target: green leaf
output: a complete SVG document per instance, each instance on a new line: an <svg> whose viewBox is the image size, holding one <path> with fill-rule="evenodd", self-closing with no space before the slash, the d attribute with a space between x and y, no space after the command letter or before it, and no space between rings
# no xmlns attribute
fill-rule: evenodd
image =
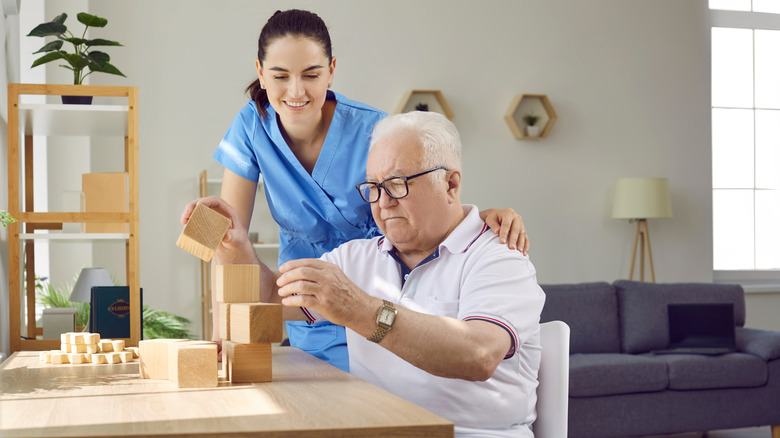
<svg viewBox="0 0 780 438"><path fill-rule="evenodd" d="M27 36L32 36L43 37L47 36L60 35L67 31L67 27L62 24L54 22L50 22L46 23L43 23L35 27Z"/></svg>
<svg viewBox="0 0 780 438"><path fill-rule="evenodd" d="M68 42L74 45L74 46L79 45L85 44L88 40L80 38L72 37L68 38L63 38L63 40Z"/></svg>
<svg viewBox="0 0 780 438"><path fill-rule="evenodd" d="M121 76L126 77L121 71L111 64L107 62L103 64L90 64L89 68L92 71L105 73L117 75Z"/></svg>
<svg viewBox="0 0 780 438"><path fill-rule="evenodd" d="M104 39L94 39L92 40L88 40L84 43L89 47L94 46L121 46L123 45L115 41L112 41Z"/></svg>
<svg viewBox="0 0 780 438"><path fill-rule="evenodd" d="M32 54L35 54L45 52L51 52L57 50L61 48L63 44L63 40L56 40L47 44L37 51Z"/></svg>
<svg viewBox="0 0 780 438"><path fill-rule="evenodd" d="M64 24L65 21L67 17L67 15L66 13L62 13L53 19L52 22L60 24Z"/></svg>
<svg viewBox="0 0 780 438"><path fill-rule="evenodd" d="M64 53L57 51L55 52L51 52L35 60L32 65L31 68L56 60L64 58Z"/></svg>
<svg viewBox="0 0 780 438"><path fill-rule="evenodd" d="M104 65L110 61L110 57L107 53L100 51L91 51L87 56L87 58L90 62L90 64L94 63L100 66Z"/></svg>
<svg viewBox="0 0 780 438"><path fill-rule="evenodd" d="M101 28L107 26L108 20L104 18L98 17L97 16L82 12L77 14L77 18L79 22L80 22L88 27L97 27Z"/></svg>
<svg viewBox="0 0 780 438"><path fill-rule="evenodd" d="M73 68L79 70L85 68L89 64L89 60L85 57L80 54L65 53L62 56Z"/></svg>

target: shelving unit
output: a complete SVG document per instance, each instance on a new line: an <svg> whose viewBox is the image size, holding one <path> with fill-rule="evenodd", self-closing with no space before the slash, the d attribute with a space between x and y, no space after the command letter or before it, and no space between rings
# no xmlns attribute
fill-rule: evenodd
<svg viewBox="0 0 780 438"><path fill-rule="evenodd" d="M210 339L211 333L213 328L211 314L212 310L211 303L211 272L210 263L200 260L201 304L202 330L202 339ZM209 178L207 170L203 170L198 176L199 198L210 196L208 185L221 185L223 179L219 178ZM256 250L273 250L278 252L279 247L279 243L265 243L253 242L253 248ZM258 191L262 190L263 184L262 174L260 176L258 187Z"/></svg>
<svg viewBox="0 0 780 438"><path fill-rule="evenodd" d="M555 111L548 97L543 94L520 94L513 99L505 115L505 120L516 139L538 139L546 137L550 131L557 118ZM542 129L538 136L528 136L524 129L528 125L523 121L523 117L528 114L533 114L539 116L539 125Z"/></svg>
<svg viewBox="0 0 780 438"><path fill-rule="evenodd" d="M130 292L130 338L125 339L128 345L136 346L141 338L139 231L138 139L138 87L111 86L14 84L8 84L8 212L19 221L9 225L9 296L10 352L22 350L43 350L59 348L59 340L38 340L35 313L35 275L34 240L69 240L74 241L125 240L126 276ZM37 136L84 136L91 137L110 136L123 137L125 171L128 175L128 211L100 213L66 212L36 212L34 207L33 172L33 138ZM69 95L119 97L127 99L127 105L92 105L20 104L20 95ZM35 230L61 230L63 223L128 223L129 233L98 234L94 233L35 233ZM24 294L27 305L27 329L23 339L21 328L21 298ZM28 279L22 288L23 267Z"/></svg>
<svg viewBox="0 0 780 438"><path fill-rule="evenodd" d="M409 90L402 99L400 104L396 112L398 114L416 110L417 105L422 104L427 105L427 111L437 112L444 115L450 120L454 119L454 114L449 105L443 93L439 90Z"/></svg>

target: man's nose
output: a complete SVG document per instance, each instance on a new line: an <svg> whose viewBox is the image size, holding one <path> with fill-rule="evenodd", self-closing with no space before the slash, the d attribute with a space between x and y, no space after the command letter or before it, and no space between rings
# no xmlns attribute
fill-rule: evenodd
<svg viewBox="0 0 780 438"><path fill-rule="evenodd" d="M380 208L387 208L392 206L397 205L398 201L397 199L393 198L383 189L381 190L379 199L377 202Z"/></svg>

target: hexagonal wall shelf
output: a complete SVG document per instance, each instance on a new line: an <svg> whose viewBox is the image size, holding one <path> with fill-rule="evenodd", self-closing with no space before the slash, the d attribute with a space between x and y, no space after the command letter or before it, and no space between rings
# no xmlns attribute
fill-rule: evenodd
<svg viewBox="0 0 780 438"><path fill-rule="evenodd" d="M505 120L516 139L534 139L543 138L547 136L557 118L557 116L547 96L542 94L522 94L515 97L505 115ZM539 116L537 123L540 129L538 135L529 135L528 124L523 120L527 115Z"/></svg>
<svg viewBox="0 0 780 438"><path fill-rule="evenodd" d="M411 90L405 95L396 111L396 114L418 110L418 106L423 105L430 111L437 112L446 116L449 120L453 119L454 115L443 94L440 90Z"/></svg>

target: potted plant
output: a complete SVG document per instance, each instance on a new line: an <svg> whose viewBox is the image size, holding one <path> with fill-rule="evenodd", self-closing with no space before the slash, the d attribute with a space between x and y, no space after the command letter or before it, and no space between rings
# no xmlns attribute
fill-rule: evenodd
<svg viewBox="0 0 780 438"><path fill-rule="evenodd" d="M39 37L55 36L57 39L46 44L33 54L46 53L32 63L32 68L57 60L63 60L67 62L59 66L73 71L75 85L81 85L85 77L94 72L101 72L126 77L121 71L110 63L110 56L105 52L91 49L96 46L122 46L117 42L100 38L96 39L85 39L87 30L91 27L101 28L107 25L107 19L82 12L77 15L77 20L85 26L80 37L75 37L64 24L68 14L62 13L49 22L43 23L35 27L28 35ZM62 96L64 103L71 103L90 104L93 96ZM72 44L73 48L72 53L61 49L65 42ZM85 68L88 72L84 73Z"/></svg>
<svg viewBox="0 0 780 438"><path fill-rule="evenodd" d="M540 118L538 115L532 114L528 114L523 116L523 120L527 125L526 127L527 135L531 137L538 137L540 130L540 126L536 125Z"/></svg>
<svg viewBox="0 0 780 438"><path fill-rule="evenodd" d="M11 216L8 212L4 210L0 210L0 224L5 228L9 224L17 222L17 220Z"/></svg>

